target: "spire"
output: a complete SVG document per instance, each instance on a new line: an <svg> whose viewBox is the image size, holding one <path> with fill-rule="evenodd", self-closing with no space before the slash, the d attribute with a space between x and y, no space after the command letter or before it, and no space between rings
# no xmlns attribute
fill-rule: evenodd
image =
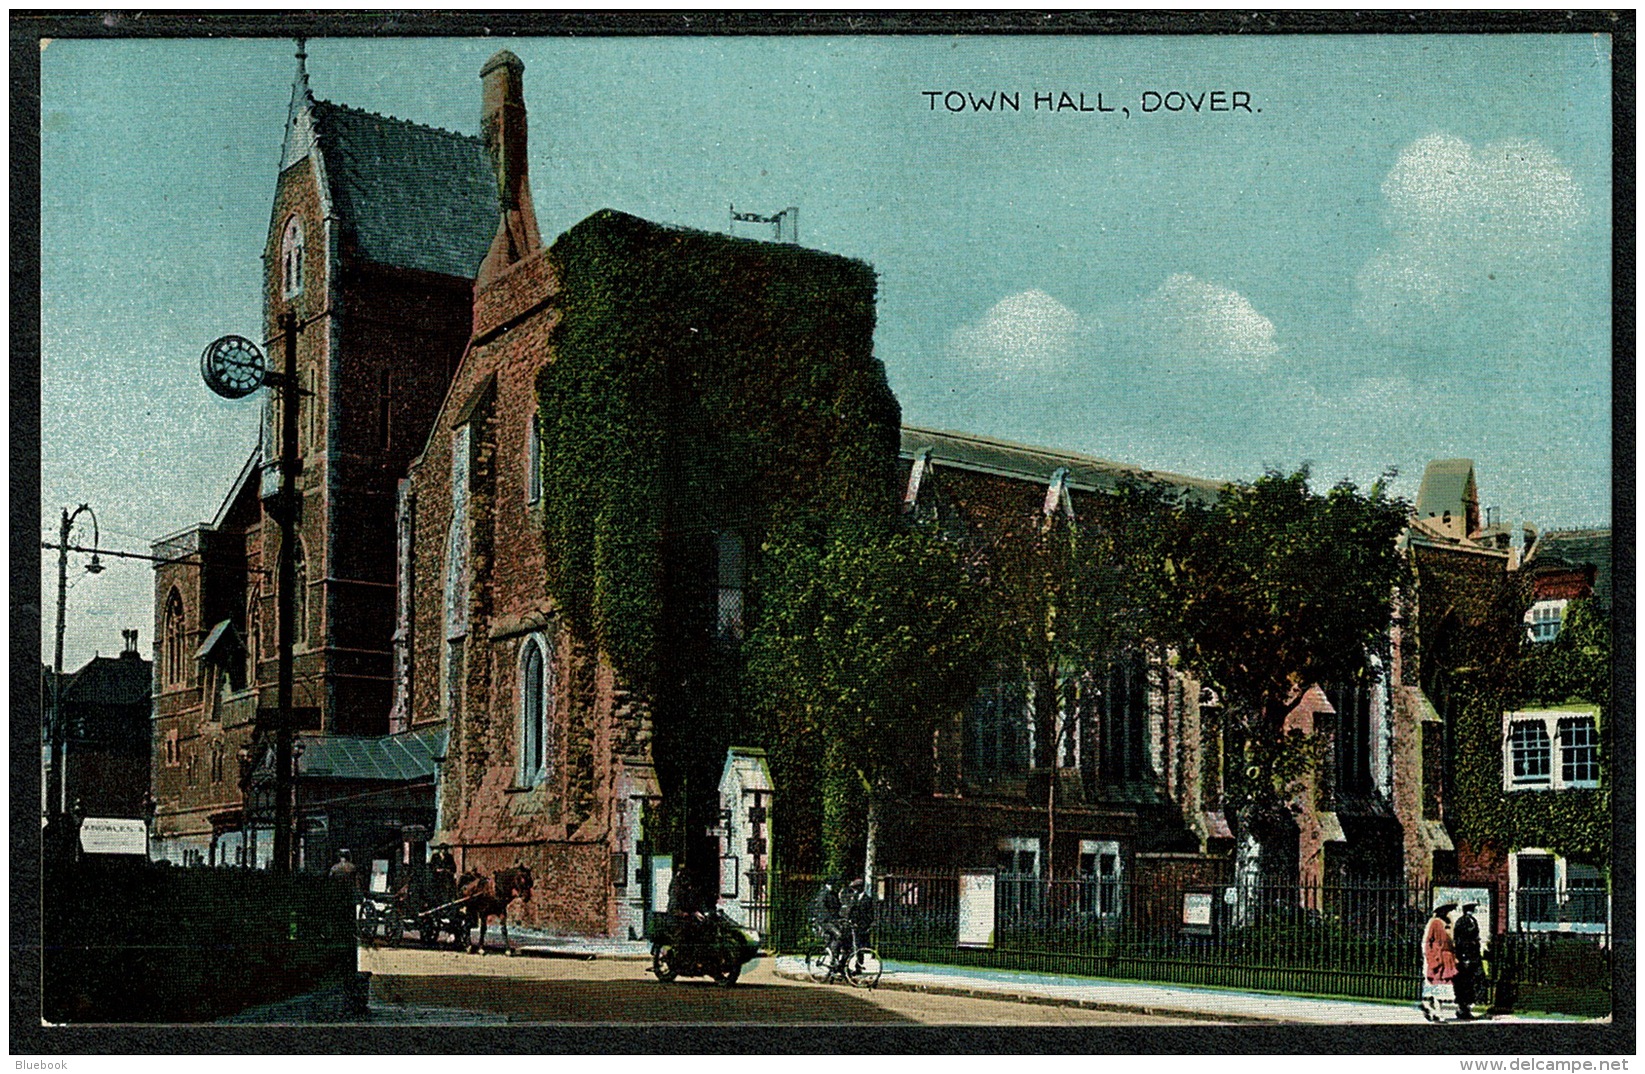
<svg viewBox="0 0 1645 1074"><path fill-rule="evenodd" d="M305 38L296 38L297 67L292 86L292 93L285 130L280 167L281 171L307 156L313 145L313 126L312 107L315 101L309 82L306 64L307 56Z"/></svg>

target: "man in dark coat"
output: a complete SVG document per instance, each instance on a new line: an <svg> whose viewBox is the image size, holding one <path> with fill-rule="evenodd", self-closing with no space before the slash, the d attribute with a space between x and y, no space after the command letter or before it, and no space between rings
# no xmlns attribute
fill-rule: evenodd
<svg viewBox="0 0 1645 1074"><path fill-rule="evenodd" d="M1464 903L1452 930L1452 943L1456 965L1456 974L1453 982L1459 1020L1473 1020L1471 1008L1475 998L1478 979L1482 969L1482 954L1479 928L1474 913L1478 903Z"/></svg>
<svg viewBox="0 0 1645 1074"><path fill-rule="evenodd" d="M869 936L875 920L875 906L873 896L867 891L864 878L858 877L851 880L842 916L849 934L849 945L853 949L869 946Z"/></svg>
<svg viewBox="0 0 1645 1074"><path fill-rule="evenodd" d="M840 879L837 875L826 879L813 899L810 908L810 917L813 930L825 940L827 951L831 964L838 954L843 934L842 904L839 892Z"/></svg>

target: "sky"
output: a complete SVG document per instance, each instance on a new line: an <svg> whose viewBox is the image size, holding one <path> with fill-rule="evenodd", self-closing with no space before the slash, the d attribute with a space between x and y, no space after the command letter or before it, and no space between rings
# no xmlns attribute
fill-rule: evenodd
<svg viewBox="0 0 1645 1074"><path fill-rule="evenodd" d="M1611 522L1610 39L1577 34L1481 36L311 39L307 50L316 97L470 134L479 131L479 67L503 46L525 61L532 192L545 241L604 206L668 224L726 231L729 207L765 214L797 205L801 244L870 262L880 278L875 345L909 424L960 430L1220 480L1309 465L1319 484L1398 472L1393 491L1412 498L1429 459L1472 457L1483 502L1502 520L1549 529ZM90 503L105 547L148 552L148 542L213 517L257 437L258 405L218 399L199 380L199 352L224 333L260 338L261 262L295 62L291 40L50 41L42 50L42 538L54 541L61 510ZM94 576L71 555L64 668L119 651L121 628L137 627L145 655L153 648L152 571L138 560L114 560ZM55 597L56 554L42 550L43 604Z"/></svg>

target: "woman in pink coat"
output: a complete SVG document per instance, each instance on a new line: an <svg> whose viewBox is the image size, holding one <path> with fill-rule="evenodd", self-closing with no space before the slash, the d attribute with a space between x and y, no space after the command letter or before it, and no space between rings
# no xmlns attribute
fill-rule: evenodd
<svg viewBox="0 0 1645 1074"><path fill-rule="evenodd" d="M1424 1016L1431 1021L1439 1021L1439 1002L1451 994L1451 985L1457 971L1453 947L1449 930L1450 916L1456 909L1456 903L1446 903L1436 908L1427 926L1423 941L1425 976L1422 1004Z"/></svg>

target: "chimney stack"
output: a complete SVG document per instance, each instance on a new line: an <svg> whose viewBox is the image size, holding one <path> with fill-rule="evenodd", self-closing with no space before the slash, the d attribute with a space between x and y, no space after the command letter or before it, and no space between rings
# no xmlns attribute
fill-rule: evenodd
<svg viewBox="0 0 1645 1074"><path fill-rule="evenodd" d="M139 658L137 645L138 637L138 629L123 629L121 633L124 641L123 657L133 659Z"/></svg>
<svg viewBox="0 0 1645 1074"><path fill-rule="evenodd" d="M542 247L529 189L527 162L527 119L523 96L523 62L507 49L497 52L482 68L482 118L481 129L496 177L500 214L499 227L478 273L477 285L483 286L514 264Z"/></svg>

